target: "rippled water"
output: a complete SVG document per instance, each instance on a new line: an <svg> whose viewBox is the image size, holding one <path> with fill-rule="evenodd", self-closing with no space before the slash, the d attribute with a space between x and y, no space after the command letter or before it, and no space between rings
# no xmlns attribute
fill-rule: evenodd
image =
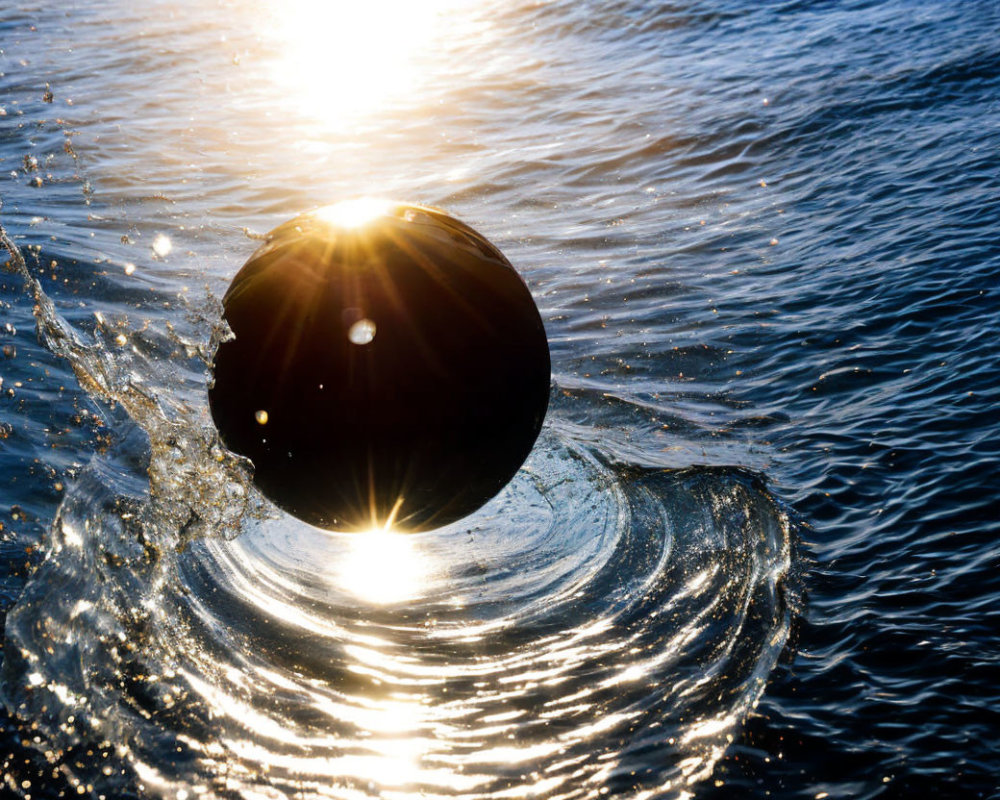
<svg viewBox="0 0 1000 800"><path fill-rule="evenodd" d="M0 7L0 219L14 253L0 279L1 607L5 616L0 747L5 792L21 797L466 797L999 796L997 479L1000 378L993 353L999 327L1000 13L993 2L693 3L367 3L366 8L238 1ZM478 513L443 530L406 538L329 536L282 516L253 492L245 465L217 446L204 394L222 291L267 229L307 208L362 193L446 207L496 242L525 277L546 322L554 369L550 414L536 449L510 487Z"/></svg>

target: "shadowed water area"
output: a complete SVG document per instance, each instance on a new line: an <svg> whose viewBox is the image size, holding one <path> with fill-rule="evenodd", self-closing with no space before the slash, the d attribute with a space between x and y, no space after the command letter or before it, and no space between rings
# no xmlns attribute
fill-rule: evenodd
<svg viewBox="0 0 1000 800"><path fill-rule="evenodd" d="M994 353L1000 325L1000 11L993 2L718 3L373 1L358 9L306 2L0 4L0 216L7 269L0 273L0 795L25 798L459 798L1000 797L1000 635L996 486L1000 477L1000 376ZM279 512L252 488L249 464L220 447L207 407L211 355L222 336L219 299L264 232L309 208L365 193L445 208L495 242L527 282L546 326L554 372L547 420L533 452L505 491L467 518L419 536L326 534Z"/></svg>

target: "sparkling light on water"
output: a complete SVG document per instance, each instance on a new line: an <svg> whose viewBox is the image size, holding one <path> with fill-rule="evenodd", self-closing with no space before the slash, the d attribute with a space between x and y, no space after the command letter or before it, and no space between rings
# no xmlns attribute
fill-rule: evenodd
<svg viewBox="0 0 1000 800"><path fill-rule="evenodd" d="M152 248L155 255L160 258L164 258L171 253L173 246L169 237L161 233L156 236L153 242Z"/></svg>
<svg viewBox="0 0 1000 800"><path fill-rule="evenodd" d="M414 93L424 76L424 61L433 54L435 46L456 23L456 16L472 4L467 0L427 0L417 3L400 0L374 0L364 3L330 3L319 0L295 0L274 4L274 15L266 19L262 34L276 41L282 55L272 69L275 81L290 92L307 112L332 127L338 127L379 108L382 104Z"/></svg>
<svg viewBox="0 0 1000 800"><path fill-rule="evenodd" d="M351 535L350 550L343 562L338 565L335 581L341 588L368 602L376 604L390 604L412 599L418 596L422 587L422 578L427 568L423 557L417 549L414 537L385 530L373 530L365 533Z"/></svg>

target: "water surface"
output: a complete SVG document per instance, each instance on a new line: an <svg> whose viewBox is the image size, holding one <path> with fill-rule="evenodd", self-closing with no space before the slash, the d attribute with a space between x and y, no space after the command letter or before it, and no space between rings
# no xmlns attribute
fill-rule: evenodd
<svg viewBox="0 0 1000 800"><path fill-rule="evenodd" d="M480 3L372 4L352 11L244 1L223 3L92 3L0 9L0 222L25 260L0 276L0 485L3 489L0 598L5 617L0 747L6 790L17 796L280 797L444 796L813 797L998 796L997 575L998 377L992 350L1000 327L998 13L994 3ZM362 193L445 207L495 241L525 277L546 322L554 366L551 412L536 450L506 492L462 523L414 539L367 541L320 534L276 513L252 491L244 464L217 448L204 394L222 292L263 232L304 209Z"/></svg>

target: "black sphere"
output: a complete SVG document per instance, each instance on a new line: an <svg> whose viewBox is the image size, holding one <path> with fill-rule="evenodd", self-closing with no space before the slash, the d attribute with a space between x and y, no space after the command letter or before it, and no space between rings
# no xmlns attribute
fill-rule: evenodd
<svg viewBox="0 0 1000 800"><path fill-rule="evenodd" d="M235 277L224 298L224 315L235 337L219 345L214 362L214 383L209 390L210 409L225 446L253 461L256 486L278 506L308 523L332 530L363 530L392 524L396 530L417 531L439 527L471 513L496 494L516 473L537 439L549 401L550 357L542 320L524 282L500 251L474 230L441 211L421 206L353 201L304 214L276 228Z"/></svg>

